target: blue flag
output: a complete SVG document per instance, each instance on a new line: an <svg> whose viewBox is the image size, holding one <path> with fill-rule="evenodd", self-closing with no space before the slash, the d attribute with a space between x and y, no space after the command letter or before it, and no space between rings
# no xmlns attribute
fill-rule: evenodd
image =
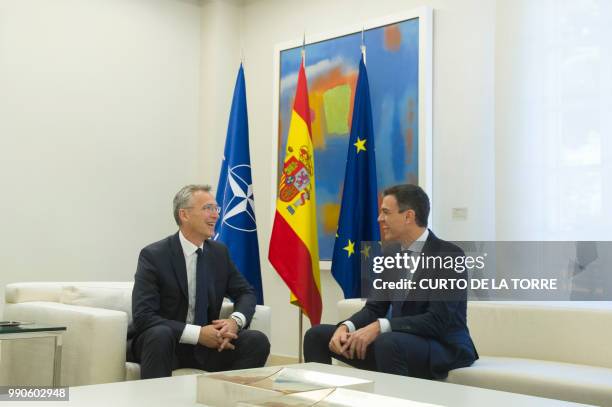
<svg viewBox="0 0 612 407"><path fill-rule="evenodd" d="M341 207L337 234L334 246L332 261L332 274L341 287L345 298L361 298L361 282L360 259L362 255L367 257L368 253L360 253L361 242L374 241L380 241L380 230L377 222L378 212L378 205L374 138L368 79L363 57L360 62L359 73L355 95L351 129Z"/></svg>
<svg viewBox="0 0 612 407"><path fill-rule="evenodd" d="M247 108L246 103L246 92L243 68L241 64L238 74L234 91L223 159L220 174L216 199L221 209L220 218L216 226L215 240L221 241L228 246L231 258L238 268L255 290L258 304L263 304L263 296L257 235L250 161Z"/></svg>

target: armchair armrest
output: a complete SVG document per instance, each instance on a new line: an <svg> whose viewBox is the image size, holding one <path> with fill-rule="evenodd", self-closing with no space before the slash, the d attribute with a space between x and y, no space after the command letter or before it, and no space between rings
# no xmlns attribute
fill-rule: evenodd
<svg viewBox="0 0 612 407"><path fill-rule="evenodd" d="M269 306L261 305L257 305L256 308L255 313L252 319L249 329L258 330L265 334L268 338L268 340L271 340L271 309Z"/></svg>
<svg viewBox="0 0 612 407"><path fill-rule="evenodd" d="M337 305L339 318L338 321L344 321L351 317L355 313L359 311L365 305L366 301L365 299L354 298L356 299L345 299L338 301Z"/></svg>
<svg viewBox="0 0 612 407"><path fill-rule="evenodd" d="M127 316L125 312L89 307L69 305L53 302L36 301L13 304L5 304L4 315L6 319L29 321L44 324L54 324L68 327L62 336L63 347L62 352L62 370L61 385L68 386L124 381L127 326ZM10 374L10 381L17 384L22 383L45 385L50 383L51 367L48 372L40 367L41 355L48 354L51 361L52 347L51 341L38 341L32 343L28 340L10 343L12 352L5 352L4 345L2 359L7 364ZM21 354L19 361L14 357Z"/></svg>

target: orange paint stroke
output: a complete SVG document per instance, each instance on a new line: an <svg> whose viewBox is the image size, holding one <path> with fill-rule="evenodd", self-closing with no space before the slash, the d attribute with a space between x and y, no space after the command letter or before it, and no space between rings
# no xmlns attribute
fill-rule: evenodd
<svg viewBox="0 0 612 407"><path fill-rule="evenodd" d="M324 233L331 234L335 234L337 230L338 226L338 222L340 211L340 204L336 203L326 203L321 206L322 222Z"/></svg>
<svg viewBox="0 0 612 407"><path fill-rule="evenodd" d="M309 91L309 102L311 110L311 126L313 146L316 149L325 149L325 144L324 132L325 124L325 115L323 109L323 93L314 91Z"/></svg>
<svg viewBox="0 0 612 407"><path fill-rule="evenodd" d="M405 132L406 152L406 164L409 165L412 163L413 145L414 134L412 128L408 128Z"/></svg>
<svg viewBox="0 0 612 407"><path fill-rule="evenodd" d="M413 126L415 117L415 113L414 109L415 105L414 101L411 97L408 101L407 106L406 116L408 127L405 132L406 152L406 164L408 165L412 164L413 151L414 141L414 135Z"/></svg>
<svg viewBox="0 0 612 407"><path fill-rule="evenodd" d="M384 46L387 51L394 52L398 51L401 48L402 38L400 30L397 24L388 26L384 28Z"/></svg>

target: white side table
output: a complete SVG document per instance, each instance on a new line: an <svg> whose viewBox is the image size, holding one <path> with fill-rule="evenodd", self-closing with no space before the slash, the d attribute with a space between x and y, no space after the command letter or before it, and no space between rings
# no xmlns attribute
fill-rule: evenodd
<svg viewBox="0 0 612 407"><path fill-rule="evenodd" d="M61 384L61 365L62 343L62 335L66 328L65 326L57 326L33 324L22 324L24 325L10 326L0 326L0 340L12 340L27 339L45 337L50 337L54 338L54 352L53 375L53 387L59 387Z"/></svg>

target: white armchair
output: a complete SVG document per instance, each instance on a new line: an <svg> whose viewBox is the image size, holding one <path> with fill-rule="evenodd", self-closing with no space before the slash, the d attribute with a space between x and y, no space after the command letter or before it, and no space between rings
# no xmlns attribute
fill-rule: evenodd
<svg viewBox="0 0 612 407"><path fill-rule="evenodd" d="M68 327L63 336L62 367L62 385L70 386L103 383L137 379L141 376L139 364L126 362L126 339L128 323L131 319L131 304L132 282L46 282L42 283L16 283L7 285L5 292L4 319L34 321L38 323L62 325ZM2 364L9 373L8 381L12 384L31 384L48 385L51 381L51 369L41 369L41 355L53 353L51 341L38 340L2 344ZM271 324L270 307L258 305L250 327L260 331L270 338ZM226 299L221 310L221 317L226 318L233 310L233 304ZM177 369L173 375L197 372L193 369Z"/></svg>
<svg viewBox="0 0 612 407"><path fill-rule="evenodd" d="M612 406L612 353L609 349L612 338L612 302L557 302L469 301L468 306L468 326L480 357L472 366L453 370L448 375L446 382L590 404ZM345 320L362 307L366 301L359 299L338 301L339 320Z"/></svg>

